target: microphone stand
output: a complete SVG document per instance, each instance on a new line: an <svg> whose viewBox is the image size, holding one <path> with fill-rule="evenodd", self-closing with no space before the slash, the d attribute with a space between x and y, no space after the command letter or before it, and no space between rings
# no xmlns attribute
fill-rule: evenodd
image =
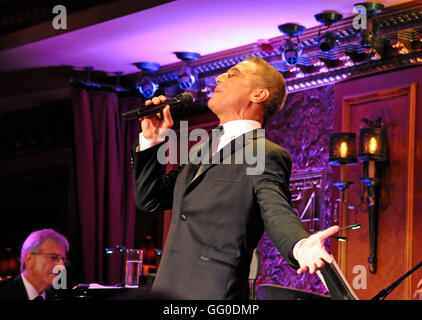
<svg viewBox="0 0 422 320"><path fill-rule="evenodd" d="M416 271L416 270L422 266L422 261L420 261L417 265L398 279L394 282L388 287L383 289L375 296L370 300L384 300L400 283L411 274Z"/></svg>

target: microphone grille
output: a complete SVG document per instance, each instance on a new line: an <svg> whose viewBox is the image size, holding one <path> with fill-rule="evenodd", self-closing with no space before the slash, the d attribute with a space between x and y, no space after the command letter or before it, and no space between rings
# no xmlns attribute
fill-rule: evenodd
<svg viewBox="0 0 422 320"><path fill-rule="evenodd" d="M182 93L181 96L181 102L182 102L187 105L192 105L193 103L193 97L191 93Z"/></svg>

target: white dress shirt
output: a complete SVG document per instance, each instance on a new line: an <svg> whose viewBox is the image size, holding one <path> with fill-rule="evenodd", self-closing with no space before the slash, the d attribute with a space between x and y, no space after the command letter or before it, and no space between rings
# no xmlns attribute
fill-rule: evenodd
<svg viewBox="0 0 422 320"><path fill-rule="evenodd" d="M257 121L251 120L234 120L223 124L224 132L220 139L219 144L216 151L218 151L237 137L245 133L255 129L261 128L261 123ZM157 141L152 141L144 137L142 131L139 135L139 152L147 149L164 141L165 139L167 129L160 129Z"/></svg>
<svg viewBox="0 0 422 320"><path fill-rule="evenodd" d="M225 145L229 144L232 140L252 130L261 128L261 123L257 121L251 120L234 120L223 124L223 128L224 132L220 137L219 143L217 148L217 152L222 149Z"/></svg>
<svg viewBox="0 0 422 320"><path fill-rule="evenodd" d="M45 291L40 294L38 292L33 286L25 277L23 274L24 273L21 273L21 277L23 281L25 287L29 300L33 300L40 295L42 296L45 301L46 297Z"/></svg>

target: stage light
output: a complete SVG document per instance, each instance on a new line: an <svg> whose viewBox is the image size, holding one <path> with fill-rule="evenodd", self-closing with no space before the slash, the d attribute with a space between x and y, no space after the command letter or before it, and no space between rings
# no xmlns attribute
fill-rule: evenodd
<svg viewBox="0 0 422 320"><path fill-rule="evenodd" d="M301 35L306 28L302 26L294 23L287 23L279 26L278 25L278 29L284 34L289 36L289 38L283 40L280 47L280 51L282 52L282 57L283 61L287 64L292 66L297 64L299 56L302 54L303 48L300 47L299 35ZM297 37L297 45L290 39L293 37Z"/></svg>
<svg viewBox="0 0 422 320"><path fill-rule="evenodd" d="M196 78L194 75L187 72L177 77L178 82L179 84L179 88L183 90L187 90L192 88L193 84L196 82Z"/></svg>
<svg viewBox="0 0 422 320"><path fill-rule="evenodd" d="M289 65L296 65L299 57L302 51L298 49L297 45L293 43L290 39L286 39L282 45L281 44L282 57L283 61L284 61Z"/></svg>
<svg viewBox="0 0 422 320"><path fill-rule="evenodd" d="M329 31L327 32L319 38L319 42L320 50L326 52L331 50L336 47L337 44L339 44L339 41L335 32Z"/></svg>
<svg viewBox="0 0 422 320"><path fill-rule="evenodd" d="M195 61L199 59L200 55L199 53L183 51L184 52L174 52L178 59L184 62L184 66L176 73L177 80L179 84L179 88L183 90L188 90L192 88L197 79L197 76L192 67L190 66L191 62Z"/></svg>
<svg viewBox="0 0 422 320"><path fill-rule="evenodd" d="M199 59L200 55L199 53L184 51L180 51L178 52L174 52L177 58L183 61L195 61Z"/></svg>
<svg viewBox="0 0 422 320"><path fill-rule="evenodd" d="M377 31L378 27L373 18L373 16L378 14L382 12L384 8L384 5L379 3L373 2L355 3L353 10L360 15L354 18L359 18L356 24L354 20L354 27L356 30L360 30L359 35L360 39L361 39L360 43L362 47L367 48L371 48L378 30Z"/></svg>
<svg viewBox="0 0 422 320"><path fill-rule="evenodd" d="M157 91L159 87L160 86L156 83L152 81L150 77L146 76L147 77L143 77L141 81L138 85L137 88L139 91L145 98L150 99L154 96Z"/></svg>
<svg viewBox="0 0 422 320"><path fill-rule="evenodd" d="M326 52L331 50L337 46L340 42L337 35L335 31L328 31L321 36L321 27L319 30L318 38L320 50ZM333 24L337 23L342 19L342 15L334 11L324 11L324 12L317 14L314 16L316 20L327 27L329 27Z"/></svg>
<svg viewBox="0 0 422 320"><path fill-rule="evenodd" d="M160 86L151 79L150 74L152 74L158 70L160 66L158 63L152 62L138 62L134 64L142 71L139 75L139 79L137 82L136 87L139 91L145 98L150 99L154 96ZM143 75L145 72L147 75Z"/></svg>

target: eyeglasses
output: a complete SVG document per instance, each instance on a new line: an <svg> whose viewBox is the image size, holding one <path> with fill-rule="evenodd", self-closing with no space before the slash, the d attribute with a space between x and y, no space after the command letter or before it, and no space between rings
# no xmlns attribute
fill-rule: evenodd
<svg viewBox="0 0 422 320"><path fill-rule="evenodd" d="M36 252L32 252L32 254L39 255L44 255L49 257L51 261L52 261L55 263L59 263L60 261L61 260L66 268L70 266L70 261L64 257L61 256L55 253L46 253Z"/></svg>

